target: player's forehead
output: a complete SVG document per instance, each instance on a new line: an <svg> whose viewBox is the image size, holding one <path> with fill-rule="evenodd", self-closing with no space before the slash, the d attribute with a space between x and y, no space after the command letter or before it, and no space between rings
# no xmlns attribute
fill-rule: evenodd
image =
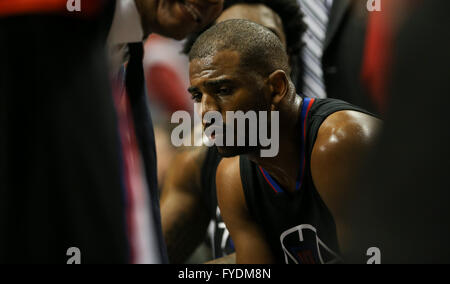
<svg viewBox="0 0 450 284"><path fill-rule="evenodd" d="M222 50L214 53L215 54L210 55L200 58L196 58L190 61L189 72L191 83L193 85L197 85L202 84L203 81L218 78L226 78L230 80L235 80L239 77L241 73L240 56L238 51L230 50Z"/></svg>

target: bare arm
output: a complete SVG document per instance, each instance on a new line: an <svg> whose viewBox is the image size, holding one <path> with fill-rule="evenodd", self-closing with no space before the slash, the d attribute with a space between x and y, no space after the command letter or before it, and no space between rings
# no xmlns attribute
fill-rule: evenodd
<svg viewBox="0 0 450 284"><path fill-rule="evenodd" d="M323 200L331 212L335 220L337 228L339 242L341 246L345 250L348 228L345 216L346 209L351 203L352 193L351 188L354 181L359 175L359 170L367 155L372 148L376 139L378 130L381 126L381 121L368 115L353 111L341 111L333 114L325 120L319 130L315 145L314 146L311 161L311 168L314 183Z"/></svg>
<svg viewBox="0 0 450 284"><path fill-rule="evenodd" d="M196 150L189 150L179 153L174 160L167 174L167 177L164 183L161 200L162 227L171 263L183 263L193 252L198 245L204 240L208 224L210 220L208 211L202 200L201 191L200 174L206 151L204 147Z"/></svg>
<svg viewBox="0 0 450 284"><path fill-rule="evenodd" d="M223 0L186 0L182 1L174 0L135 0L135 3L139 12L141 24L144 31L144 35L147 36L151 33L157 33L164 36L180 40L182 39L191 33L201 29L214 21L221 13L223 5ZM182 11L186 6L193 7L201 17L194 19L185 16Z"/></svg>
<svg viewBox="0 0 450 284"><path fill-rule="evenodd" d="M274 259L271 253L268 245L262 233L260 228L249 214L245 201L240 175L239 164L239 157L228 159L222 160L218 168L216 179L219 206L224 220L235 245L236 251L236 264L264 264L273 263Z"/></svg>

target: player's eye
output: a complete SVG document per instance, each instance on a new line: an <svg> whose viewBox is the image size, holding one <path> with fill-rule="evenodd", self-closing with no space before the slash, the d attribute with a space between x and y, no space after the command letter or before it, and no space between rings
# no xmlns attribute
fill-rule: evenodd
<svg viewBox="0 0 450 284"><path fill-rule="evenodd" d="M226 87L222 87L218 90L218 94L222 96L224 96L231 95L233 90L231 89L233 88Z"/></svg>
<svg viewBox="0 0 450 284"><path fill-rule="evenodd" d="M202 93L198 92L194 92L196 93L192 93L192 99L196 102L198 103L201 102L202 97Z"/></svg>

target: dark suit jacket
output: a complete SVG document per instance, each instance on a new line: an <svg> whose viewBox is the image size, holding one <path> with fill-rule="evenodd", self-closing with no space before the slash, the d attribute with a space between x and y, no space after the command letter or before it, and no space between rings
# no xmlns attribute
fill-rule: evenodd
<svg viewBox="0 0 450 284"><path fill-rule="evenodd" d="M122 162L116 117L108 76L109 72L104 50L114 12L115 2L109 1L103 14L93 19L81 19L48 14L0 17L0 53L3 57L0 72L0 263L65 263L69 258L65 253L70 246L81 249L81 263L129 263L129 241L126 232L127 225ZM127 83L137 136L144 163L151 199L155 229L163 262L167 262L161 229L156 174L156 156L153 129L146 96L142 63L142 44L131 44L130 49L131 57L128 67Z"/></svg>
<svg viewBox="0 0 450 284"><path fill-rule="evenodd" d="M81 263L126 263L128 259L128 242L125 229L126 219L120 175L119 146L115 113L112 99L104 46L113 15L114 2L110 1L104 14L92 19L43 14L16 16L0 18L0 53L2 57L0 72L0 263L65 263L70 258L65 254L70 246L81 249Z"/></svg>
<svg viewBox="0 0 450 284"><path fill-rule="evenodd" d="M369 111L374 112L375 108L361 82L361 74L368 12L366 6L366 1L338 0L334 0L331 12L324 47L323 61L324 78L328 97L343 100L361 107Z"/></svg>

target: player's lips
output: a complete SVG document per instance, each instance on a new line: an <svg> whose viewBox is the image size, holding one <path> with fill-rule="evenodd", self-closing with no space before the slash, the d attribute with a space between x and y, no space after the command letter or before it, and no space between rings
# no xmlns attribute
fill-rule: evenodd
<svg viewBox="0 0 450 284"><path fill-rule="evenodd" d="M226 129L226 125L224 124L221 126L216 125L214 122L204 122L203 126L203 130L208 139L213 141L217 139L225 139L225 135L224 130Z"/></svg>
<svg viewBox="0 0 450 284"><path fill-rule="evenodd" d="M216 136L216 132L217 131L213 130L212 131L210 129L212 127L214 127L210 125L208 126L203 127L204 132L208 131L211 131L211 132L207 135L207 138L210 140L214 140Z"/></svg>

